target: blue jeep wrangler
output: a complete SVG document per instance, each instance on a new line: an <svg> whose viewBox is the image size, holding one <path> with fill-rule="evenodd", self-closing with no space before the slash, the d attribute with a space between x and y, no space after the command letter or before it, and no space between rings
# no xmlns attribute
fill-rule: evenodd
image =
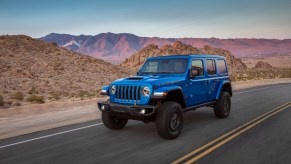
<svg viewBox="0 0 291 164"><path fill-rule="evenodd" d="M101 94L110 96L109 100L102 102L98 102L98 107L102 114L102 121L107 128L116 130L124 128L129 119L140 120L146 123L155 121L158 134L165 139L173 139L179 136L183 127L183 113L190 110L194 110L200 107L207 106L213 107L216 117L221 118L225 118L230 114L232 89L225 58L221 56L211 55L178 55L176 56L164 56L148 58L137 74L137 76L132 76L116 80L109 85L102 88Z"/></svg>

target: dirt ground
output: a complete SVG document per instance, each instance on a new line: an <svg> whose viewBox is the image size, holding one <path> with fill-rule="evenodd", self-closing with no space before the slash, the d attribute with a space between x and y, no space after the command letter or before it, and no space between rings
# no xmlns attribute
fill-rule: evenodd
<svg viewBox="0 0 291 164"><path fill-rule="evenodd" d="M43 130L74 124L93 120L100 119L101 114L97 107L97 101L102 99L93 98L95 99L72 101L68 101L70 100L55 102L51 102L43 104L29 104L21 106L13 107L5 109L0 109L0 139L3 139L21 135ZM233 82L232 85L234 90L236 90L274 84L287 83L291 83L291 78L284 78L280 79L276 79L254 80L239 82Z"/></svg>
<svg viewBox="0 0 291 164"><path fill-rule="evenodd" d="M266 62L270 64L274 67L279 68L291 68L291 57L290 55L288 56L278 56L262 57L245 58L242 58L242 61L246 64L248 68L254 68L257 63L257 62L261 61Z"/></svg>

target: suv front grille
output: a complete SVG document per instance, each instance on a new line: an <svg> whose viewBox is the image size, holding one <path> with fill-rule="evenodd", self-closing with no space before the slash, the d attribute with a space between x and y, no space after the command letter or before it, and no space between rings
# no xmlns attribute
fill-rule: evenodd
<svg viewBox="0 0 291 164"><path fill-rule="evenodd" d="M114 97L118 100L133 101L140 101L141 99L141 86L128 85L124 86L126 85L117 85L116 88L116 97Z"/></svg>

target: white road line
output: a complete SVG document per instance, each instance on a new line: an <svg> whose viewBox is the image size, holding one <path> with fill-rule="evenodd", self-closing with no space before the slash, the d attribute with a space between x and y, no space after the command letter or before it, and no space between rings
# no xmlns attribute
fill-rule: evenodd
<svg viewBox="0 0 291 164"><path fill-rule="evenodd" d="M10 144L6 145L0 146L0 149L13 146L15 145L19 145L20 144L29 142L42 139L47 138L54 136L57 136L58 135L67 133L80 130L96 126L102 125L104 123L97 123L99 124L94 124L82 127L69 130L56 133L54 133L52 134L39 137L26 140Z"/></svg>
<svg viewBox="0 0 291 164"><path fill-rule="evenodd" d="M43 136L22 141L6 145L0 146L0 149L13 146L15 145L19 145L20 144L29 142L42 139L52 137L52 136L56 136L58 135L67 133L80 130L96 126L102 125L104 123L97 123L99 124L95 124L91 125L78 128L65 131L61 132L48 135ZM280 87L285 85L276 85L278 86L273 86L267 87L256 89L244 91L238 92L233 94L236 95L249 92L260 90L262 90L266 89Z"/></svg>
<svg viewBox="0 0 291 164"><path fill-rule="evenodd" d="M273 86L261 88L249 90L238 92L236 92L232 95L238 95L239 94L251 92L261 90L272 88L281 87L286 85L275 85L277 86Z"/></svg>

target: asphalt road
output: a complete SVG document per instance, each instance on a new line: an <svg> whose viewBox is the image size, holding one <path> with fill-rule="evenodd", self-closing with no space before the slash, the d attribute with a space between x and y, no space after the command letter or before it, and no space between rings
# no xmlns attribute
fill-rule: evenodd
<svg viewBox="0 0 291 164"><path fill-rule="evenodd" d="M159 137L156 131L154 124L145 124L141 122L133 121L129 121L128 125L122 130L118 131L109 130L103 126L100 120L93 121L35 133L3 140L0 141L0 163L6 164L19 163L23 164L28 163L103 163L121 163L125 164L130 163L171 163L191 152L248 122L281 105L291 101L291 84L255 88L244 90L236 91L232 99L231 115L226 119L217 119L214 114L212 108L203 108L185 113L184 118L184 128L180 137L174 140L165 140ZM242 133L196 161L198 163L273 163L291 163L291 107L286 107L286 109L279 112Z"/></svg>

